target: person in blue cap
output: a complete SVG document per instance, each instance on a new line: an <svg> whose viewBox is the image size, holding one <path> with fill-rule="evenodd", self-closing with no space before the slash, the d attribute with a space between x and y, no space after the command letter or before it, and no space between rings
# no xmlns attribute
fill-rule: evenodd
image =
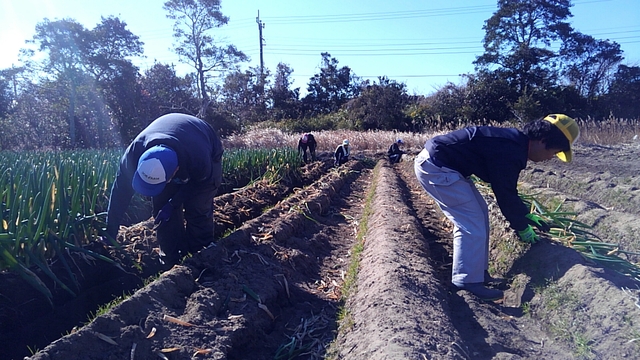
<svg viewBox="0 0 640 360"><path fill-rule="evenodd" d="M579 136L580 130L574 119L562 114L550 114L543 118L526 123L522 130L517 129L486 126L473 126L436 136L426 141L424 148L414 161L414 169L418 180L424 189L434 200L445 215L454 224L452 277L451 281L456 290L464 289L484 300L494 300L503 297L502 290L487 288L496 281L488 274L490 224L488 205L470 178L471 174L490 184L500 210L523 242L532 244L540 240L533 227L543 232L549 231L549 227L540 216L530 212L518 194L517 185L520 172L526 167L529 160L534 162L545 161L557 156L562 162L572 162L572 146Z"/></svg>
<svg viewBox="0 0 640 360"><path fill-rule="evenodd" d="M222 181L222 161L223 149L220 139L212 127L204 121L186 114L173 113L159 117L138 134L130 144L121 158L119 167L111 192L107 213L107 235L113 239L117 239L117 232L134 193L151 197L157 238L161 251L161 261L169 266L177 264L181 258L188 253L194 253L210 245L214 240L213 199Z"/></svg>

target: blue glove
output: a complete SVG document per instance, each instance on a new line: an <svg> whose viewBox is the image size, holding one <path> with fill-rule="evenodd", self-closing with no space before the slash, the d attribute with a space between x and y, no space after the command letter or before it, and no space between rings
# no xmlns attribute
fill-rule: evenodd
<svg viewBox="0 0 640 360"><path fill-rule="evenodd" d="M529 243L533 244L536 243L539 239L538 235L536 234L530 224L526 226L528 227L523 230L517 232L522 242Z"/></svg>
<svg viewBox="0 0 640 360"><path fill-rule="evenodd" d="M155 217L154 225L159 225L169 220L172 214L174 208L170 201L168 203L163 206Z"/></svg>
<svg viewBox="0 0 640 360"><path fill-rule="evenodd" d="M526 215L529 224L537 227L541 232L546 233L550 231L550 226L539 216L535 214L531 213Z"/></svg>

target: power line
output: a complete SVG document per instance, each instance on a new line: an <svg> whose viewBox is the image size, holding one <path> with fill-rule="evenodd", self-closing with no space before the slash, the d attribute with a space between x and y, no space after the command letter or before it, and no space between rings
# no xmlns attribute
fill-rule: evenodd
<svg viewBox="0 0 640 360"><path fill-rule="evenodd" d="M463 74L431 74L409 75L356 75L357 77L362 78L373 78L375 79L381 76L386 76L390 78L419 78L440 77L457 77L465 75ZM289 76L296 77L302 77L309 78L314 76L317 74L311 75L297 74L293 73Z"/></svg>
<svg viewBox="0 0 640 360"><path fill-rule="evenodd" d="M486 10L495 7L484 6L482 7L456 8L448 9L412 11L385 13L354 14L338 15L312 16L286 17L282 18L278 17L264 17L275 25L319 24L328 23L354 22L371 21L378 21L423 18L447 16L456 16L469 14L486 12ZM468 9L461 11L455 9Z"/></svg>
<svg viewBox="0 0 640 360"><path fill-rule="evenodd" d="M406 52L402 53L398 52L391 53L371 54L341 52L321 51L316 51L318 52L303 54L299 53L283 52L268 52L266 53L276 55L299 56L310 56L317 57L319 53L326 52L330 52L332 56L373 56L402 56L425 55L447 55L470 54L477 54L479 51L461 51L439 52L434 53L432 52Z"/></svg>
<svg viewBox="0 0 640 360"><path fill-rule="evenodd" d="M333 56L352 57L364 56L373 57L406 56L440 56L466 54L478 54L484 51L480 39L472 41L467 38L417 39L382 39L378 37L369 39L337 39L286 37L266 37L270 43L264 49L264 54L275 56L316 57L322 52L330 52ZM464 15L483 12L492 13L497 9L495 5L477 5L426 10L368 13L292 16L262 16L260 20L264 19L272 25L283 26L302 24L334 24L348 22L378 21L427 18ZM627 34L632 36L617 37L616 42L625 44L636 43L638 38L634 34L640 32L638 28L628 28L612 27L598 30L594 37ZM230 19L229 24L218 29L222 36L236 35L234 30L251 28L257 19L250 18ZM262 59L263 51L261 42L258 48L253 36L234 40L235 45L249 56L260 54ZM153 39L165 39L172 36L167 34L167 29L161 29ZM574 1L574 5L606 2L611 0L595 0L593 1ZM415 77L456 76L458 75L412 75ZM294 75L299 77L308 75ZM153 30L148 33L154 34Z"/></svg>
<svg viewBox="0 0 640 360"><path fill-rule="evenodd" d="M427 42L420 41L416 42L412 42L386 43L356 44L331 44L332 47L337 48L350 48L348 49L367 47L394 47L409 46L413 47L430 46L452 45L463 44L473 44L477 46L481 45L479 41L447 42ZM302 43L292 43L276 43L271 45L272 47L275 46L301 48L313 46L317 46L316 44Z"/></svg>
<svg viewBox="0 0 640 360"><path fill-rule="evenodd" d="M426 40L422 39L417 39L413 42L387 43L393 39L374 39L370 40L356 39L338 39L338 44L334 40L326 39L277 38L278 42L272 43L266 47L266 53L283 55L294 54L302 54L306 52L313 52L317 53L326 51L331 52L339 51L344 48L351 50L351 54L358 52L400 51L429 51L453 49L465 49L483 51L479 41L453 41L447 38ZM614 31L597 33L591 36L603 36L621 34L632 34L640 32L640 30ZM619 43L636 43L640 36L626 36L622 37L617 37L615 41ZM458 47L447 47L425 48L423 46L440 45L444 43L451 45L478 44L478 46ZM249 41L247 37L247 44L235 42L239 48L252 48L257 49L254 40ZM302 43L294 43L287 40L294 39L300 41L305 41ZM436 52L435 54L450 54L453 52ZM165 37L159 37L150 40L162 39ZM376 49L361 49L370 47ZM396 49L396 47L405 47L401 49ZM384 46L388 49L379 49ZM391 55L394 53L386 53L386 55ZM622 40L632 40L630 41L620 41ZM426 54L422 52L419 54Z"/></svg>

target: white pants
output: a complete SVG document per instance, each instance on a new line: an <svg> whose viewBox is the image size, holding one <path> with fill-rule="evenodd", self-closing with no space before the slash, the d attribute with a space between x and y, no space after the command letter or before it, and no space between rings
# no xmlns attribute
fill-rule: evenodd
<svg viewBox="0 0 640 360"><path fill-rule="evenodd" d="M452 282L457 285L467 283L482 283L484 279L484 270L488 270L489 230L488 208L485 201L471 180L464 177L457 171L444 167L439 167L430 162L428 150L423 149L419 155L415 158L414 169L418 180L422 186L435 201L445 215L454 224Z"/></svg>

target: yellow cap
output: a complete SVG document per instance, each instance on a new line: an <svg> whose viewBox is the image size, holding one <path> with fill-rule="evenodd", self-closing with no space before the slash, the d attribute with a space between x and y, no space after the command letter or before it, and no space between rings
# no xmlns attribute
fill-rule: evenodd
<svg viewBox="0 0 640 360"><path fill-rule="evenodd" d="M569 141L570 147L568 151L559 152L556 156L564 162L572 162L572 150L571 148L574 142L578 139L580 134L580 130L577 124L574 119L563 114L550 114L543 119L557 126Z"/></svg>

